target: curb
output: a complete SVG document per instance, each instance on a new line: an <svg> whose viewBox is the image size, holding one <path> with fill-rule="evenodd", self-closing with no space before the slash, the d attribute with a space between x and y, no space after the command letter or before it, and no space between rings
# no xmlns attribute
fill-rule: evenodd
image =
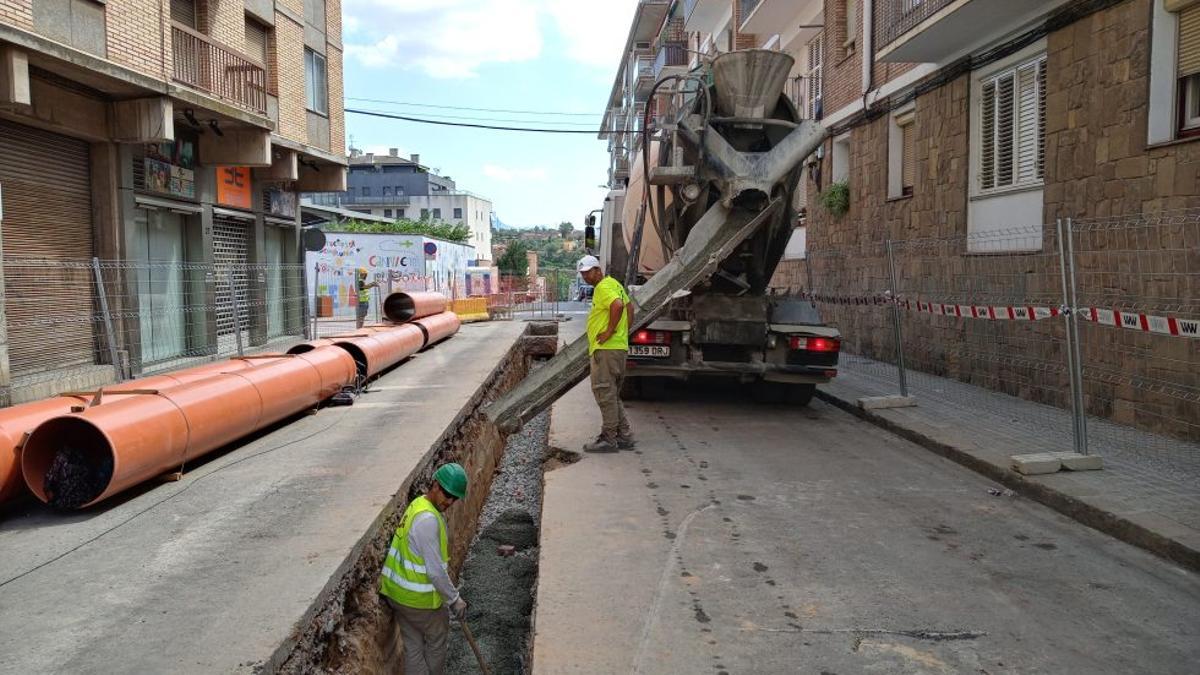
<svg viewBox="0 0 1200 675"><path fill-rule="evenodd" d="M890 420L873 411L862 409L855 403L818 389L815 395L822 400L997 482L1016 492L1075 520L1080 523L1195 572L1200 572L1200 551L1082 500L1028 479L1006 468L975 456L965 450Z"/></svg>

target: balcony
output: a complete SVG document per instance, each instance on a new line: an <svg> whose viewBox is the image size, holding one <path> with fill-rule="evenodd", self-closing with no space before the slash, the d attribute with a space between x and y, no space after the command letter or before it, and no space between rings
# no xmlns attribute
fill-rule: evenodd
<svg viewBox="0 0 1200 675"><path fill-rule="evenodd" d="M685 30L689 32L698 32L709 33L716 32L717 23L729 8L729 0L685 0L683 7L683 15L685 23Z"/></svg>
<svg viewBox="0 0 1200 675"><path fill-rule="evenodd" d="M875 41L880 61L910 63L939 63L957 56L987 38L1003 36L1047 14L1067 0L1007 0L1001 3L990 0L880 0L876 6Z"/></svg>
<svg viewBox="0 0 1200 675"><path fill-rule="evenodd" d="M656 81L664 75L664 70L671 69L665 74L679 74L686 72L688 64L688 52L685 42L667 42L660 45L653 68L653 76Z"/></svg>
<svg viewBox="0 0 1200 675"><path fill-rule="evenodd" d="M742 23L738 30L748 34L757 34L761 37L779 33L787 33L789 29L804 26L809 29L805 42L816 31L823 22L824 0L739 0L742 4Z"/></svg>
<svg viewBox="0 0 1200 675"><path fill-rule="evenodd" d="M627 89L632 92L636 101L645 101L655 81L654 70L654 59L647 55L636 55L630 59L628 68Z"/></svg>
<svg viewBox="0 0 1200 675"><path fill-rule="evenodd" d="M785 89L785 93L797 109L801 120L821 120L823 112L822 108L823 102L822 81L820 77L806 76L799 76L788 80Z"/></svg>
<svg viewBox="0 0 1200 675"><path fill-rule="evenodd" d="M267 80L265 68L237 52L213 41L206 36L179 24L172 24L173 74L174 80L207 93L223 101L262 115L267 113Z"/></svg>

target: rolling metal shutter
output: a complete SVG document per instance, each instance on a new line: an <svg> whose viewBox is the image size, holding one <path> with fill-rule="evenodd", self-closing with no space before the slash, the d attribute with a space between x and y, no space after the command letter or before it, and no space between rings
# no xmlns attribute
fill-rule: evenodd
<svg viewBox="0 0 1200 675"><path fill-rule="evenodd" d="M247 268L250 231L250 223L228 218L215 217L213 223L214 261L219 276L216 291L218 337L222 340L221 346L224 352L227 343L232 346L235 333L235 326L240 325L243 343L248 340L249 318L248 272ZM235 325L233 292L236 292L238 314ZM229 280L230 273L233 278L232 290Z"/></svg>
<svg viewBox="0 0 1200 675"><path fill-rule="evenodd" d="M5 289L10 368L13 375L18 376L94 363L96 318L94 283L90 260L93 255L93 231L91 219L89 147L86 142L0 120L0 185L3 192L3 220L0 229L3 244Z"/></svg>

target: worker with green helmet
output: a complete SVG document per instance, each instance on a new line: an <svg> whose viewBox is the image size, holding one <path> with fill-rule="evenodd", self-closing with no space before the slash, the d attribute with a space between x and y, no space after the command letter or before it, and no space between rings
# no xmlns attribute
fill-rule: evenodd
<svg viewBox="0 0 1200 675"><path fill-rule="evenodd" d="M357 307L356 308L356 328L361 329L369 312L370 296L370 289L380 286L377 281L368 282L369 271L364 267L357 268L355 283Z"/></svg>
<svg viewBox="0 0 1200 675"><path fill-rule="evenodd" d="M466 497L468 480L464 469L459 463L447 463L435 470L430 488L409 504L393 536L381 571L379 590L382 603L391 613L403 641L405 675L442 675L446 658L450 614L462 620L468 605L449 578L449 537L443 513L457 501Z"/></svg>

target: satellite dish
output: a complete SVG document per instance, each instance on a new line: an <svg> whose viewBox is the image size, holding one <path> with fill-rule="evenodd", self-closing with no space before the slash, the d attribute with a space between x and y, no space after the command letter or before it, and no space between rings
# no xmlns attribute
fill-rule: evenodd
<svg viewBox="0 0 1200 675"><path fill-rule="evenodd" d="M319 229L313 228L306 228L302 233L304 247L306 251L313 252L319 252L326 246L326 236L324 232Z"/></svg>

